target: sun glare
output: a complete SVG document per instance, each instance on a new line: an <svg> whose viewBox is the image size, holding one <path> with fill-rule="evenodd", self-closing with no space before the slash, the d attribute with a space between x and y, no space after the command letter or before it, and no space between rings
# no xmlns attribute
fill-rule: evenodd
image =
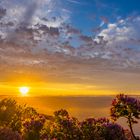
<svg viewBox="0 0 140 140"><path fill-rule="evenodd" d="M29 91L29 87L20 87L19 90L22 96L27 96L27 95Z"/></svg>

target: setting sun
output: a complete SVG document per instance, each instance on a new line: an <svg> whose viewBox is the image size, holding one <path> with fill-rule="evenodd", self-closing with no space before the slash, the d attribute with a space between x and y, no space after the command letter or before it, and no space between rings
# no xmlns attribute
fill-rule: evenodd
<svg viewBox="0 0 140 140"><path fill-rule="evenodd" d="M29 87L20 87L19 90L22 96L27 96L27 94L29 91Z"/></svg>

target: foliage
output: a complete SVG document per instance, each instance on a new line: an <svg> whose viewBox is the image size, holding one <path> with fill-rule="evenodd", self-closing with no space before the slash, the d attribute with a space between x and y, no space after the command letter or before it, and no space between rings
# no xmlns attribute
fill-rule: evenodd
<svg viewBox="0 0 140 140"><path fill-rule="evenodd" d="M54 139L56 138L60 140L72 140L72 139L76 140L80 140L81 136L80 129L78 123L79 123L77 119L70 116L69 115L67 111L62 109L61 110L54 112L54 116L53 116L52 120L47 121L46 126L46 137L48 137L50 139Z"/></svg>
<svg viewBox="0 0 140 140"><path fill-rule="evenodd" d="M137 120L135 119L140 119L140 101L135 98L131 97L126 96L128 95L121 94L119 95L117 95L115 99L112 101L111 114L112 119L116 120L117 118L122 117L126 117L128 119L130 118L132 122L133 123L137 123Z"/></svg>
<svg viewBox="0 0 140 140"><path fill-rule="evenodd" d="M53 116L48 116L43 114L39 114L34 108L24 105L22 106L18 105L16 101L12 99L4 99L0 101L0 140L129 140L138 139L133 135L132 128L133 124L140 118L140 101L132 97L130 97L121 94L116 96L116 98L112 101L111 112L111 118L115 121L105 118L99 118L97 119L93 118L89 118L82 121L81 122L77 119L69 115L67 111L62 109L54 112ZM131 131L123 129L121 126L114 122L120 117L124 117L128 119L128 123L131 128Z"/></svg>
<svg viewBox="0 0 140 140"><path fill-rule="evenodd" d="M40 114L36 115L35 115L30 118L25 119L23 122L23 135L26 140L39 140L40 138L40 132L44 125L45 121L45 116L43 115L38 115Z"/></svg>
<svg viewBox="0 0 140 140"><path fill-rule="evenodd" d="M106 118L101 118L97 119L92 118L88 119L87 119L81 123L81 129L83 133L83 140L105 140L103 139L108 140L126 140L125 134L124 133L124 129L120 126L117 124L110 122L110 120Z"/></svg>
<svg viewBox="0 0 140 140"><path fill-rule="evenodd" d="M112 101L111 114L112 119L115 121L119 118L121 117L125 117L127 120L127 122L130 128L130 130L135 140L136 139L137 139L134 134L132 126L134 123L138 123L138 121L136 120L140 119L140 101L135 98L131 97L126 96L128 95L121 94L119 95L117 95L115 99Z"/></svg>
<svg viewBox="0 0 140 140"><path fill-rule="evenodd" d="M18 115L18 107L16 101L11 99L3 99L0 103L0 123L3 124L4 123L5 124L9 124L12 120L15 115Z"/></svg>
<svg viewBox="0 0 140 140"><path fill-rule="evenodd" d="M14 131L11 131L13 130L7 127L0 127L0 140L23 140L21 136L18 132Z"/></svg>

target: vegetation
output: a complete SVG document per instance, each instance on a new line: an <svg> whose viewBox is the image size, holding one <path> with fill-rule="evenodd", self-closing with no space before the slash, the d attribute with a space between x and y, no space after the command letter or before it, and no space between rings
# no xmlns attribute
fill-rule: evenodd
<svg viewBox="0 0 140 140"><path fill-rule="evenodd" d="M126 96L126 95L121 94L117 96L116 97L112 102L111 112L111 116L113 120L116 120L121 117L125 117L127 120L128 125L130 128L131 133L133 137L135 140L137 139L135 135L134 134L132 126L133 124L138 123L138 119L140 119L140 101L135 98Z"/></svg>
<svg viewBox="0 0 140 140"><path fill-rule="evenodd" d="M39 114L35 109L31 107L23 106L18 105L16 101L11 99L4 99L0 101L0 140L140 140L135 135L133 131L133 124L138 123L138 119L140 119L140 101L132 97L127 96L122 94L116 96L116 98L112 101L111 112L111 119L105 118L101 118L97 119L93 118L89 118L80 122L78 119L71 116L69 114L66 110L60 109L62 110L55 111L53 116L48 116L44 114ZM126 130L121 126L115 122L115 121L121 117L125 117L129 126L130 130Z"/></svg>

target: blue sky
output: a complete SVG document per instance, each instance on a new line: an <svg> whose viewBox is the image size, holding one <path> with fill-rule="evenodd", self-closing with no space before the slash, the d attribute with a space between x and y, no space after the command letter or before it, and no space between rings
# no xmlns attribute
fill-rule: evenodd
<svg viewBox="0 0 140 140"><path fill-rule="evenodd" d="M87 33L87 30L89 30L95 26L99 26L102 21L101 18L103 16L107 18L110 22L114 22L119 18L126 18L129 16L135 15L135 16L140 14L140 1L138 0L133 0L135 1L129 0L90 0L86 1L86 0L77 1L73 1L69 0L70 1L64 0L65 6L63 6L71 12L71 23L78 28L82 29L83 30Z"/></svg>

